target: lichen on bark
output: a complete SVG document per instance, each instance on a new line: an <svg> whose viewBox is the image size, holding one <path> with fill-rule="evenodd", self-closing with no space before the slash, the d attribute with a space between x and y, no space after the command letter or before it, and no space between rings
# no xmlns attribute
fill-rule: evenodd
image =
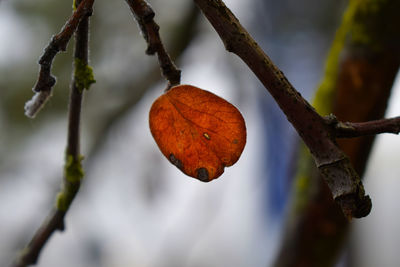
<svg viewBox="0 0 400 267"><path fill-rule="evenodd" d="M81 92L85 89L89 89L91 84L95 83L96 81L94 78L93 69L87 64L82 60L78 58L75 58L74 64L75 68L74 73L75 82L77 89Z"/></svg>
<svg viewBox="0 0 400 267"><path fill-rule="evenodd" d="M62 190L58 193L56 203L56 208L61 211L67 211L79 188L80 183L84 176L84 172L82 166L83 155L76 159L71 155L67 154L66 156L64 170L64 184Z"/></svg>

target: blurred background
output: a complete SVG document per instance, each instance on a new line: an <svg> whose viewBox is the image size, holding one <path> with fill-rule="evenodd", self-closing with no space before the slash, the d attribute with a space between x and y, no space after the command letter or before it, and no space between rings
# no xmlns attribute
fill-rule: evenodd
<svg viewBox="0 0 400 267"><path fill-rule="evenodd" d="M85 95L82 119L82 151L86 176L81 189L66 217L66 232L54 234L43 250L38 266L161 266L222 266L247 267L270 266L278 252L284 227L297 160L299 140L289 123L257 79L237 57L226 52L220 39L190 0L151 0L161 34L168 50L182 71L182 82L206 89L226 99L240 109L246 121L248 140L241 158L217 180L206 184L185 176L162 156L151 136L148 126L148 112L152 103L164 90L166 83L160 76L156 57L145 56L146 45L125 1L96 1L91 21L90 48L90 63L94 70L96 82ZM0 5L0 267L9 265L18 251L26 245L53 205L62 180L67 123L68 94L72 68L72 41L67 51L56 56L52 72L58 79L51 100L33 121L24 116L24 103L31 98L39 67L37 61L54 33L58 33L71 12L72 1L28 0L1 0ZM226 0L227 4L266 52L307 100L311 101L324 72L324 62L347 3L343 0L318 1ZM399 195L397 191L400 186L400 136L383 134L376 139L364 178L366 191L372 197L373 207L370 216L353 222L340 263L344 266L400 266L400 230ZM400 79L398 74L385 116L400 115Z"/></svg>

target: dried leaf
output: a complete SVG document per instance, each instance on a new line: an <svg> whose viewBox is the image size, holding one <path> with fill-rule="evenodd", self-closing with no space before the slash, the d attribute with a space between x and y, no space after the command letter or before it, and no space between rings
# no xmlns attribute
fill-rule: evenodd
<svg viewBox="0 0 400 267"><path fill-rule="evenodd" d="M190 85L180 85L172 88L157 99L151 107L149 118L151 132L162 153L168 158L170 162L186 174L202 181L207 182L219 177L224 171L224 167L233 165L239 158L244 148L246 141L246 128L244 120L237 108L225 100L209 92Z"/></svg>

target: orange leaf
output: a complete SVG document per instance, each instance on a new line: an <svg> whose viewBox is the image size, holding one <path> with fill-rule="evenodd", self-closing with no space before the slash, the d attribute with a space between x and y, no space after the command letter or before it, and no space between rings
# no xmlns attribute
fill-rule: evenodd
<svg viewBox="0 0 400 267"><path fill-rule="evenodd" d="M149 116L150 128L152 134L161 151L169 160L173 164L186 174L202 181L207 182L219 177L224 172L224 167L233 165L239 158L244 148L246 141L246 128L244 120L238 109L225 100L209 92L190 85L179 85L171 89L157 99L152 105Z"/></svg>

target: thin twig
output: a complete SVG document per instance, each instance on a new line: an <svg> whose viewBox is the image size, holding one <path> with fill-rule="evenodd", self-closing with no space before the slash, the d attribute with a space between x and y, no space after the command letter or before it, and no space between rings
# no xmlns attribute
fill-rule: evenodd
<svg viewBox="0 0 400 267"><path fill-rule="evenodd" d="M334 125L336 137L341 138L351 138L369 135L374 135L384 133L400 134L400 117L395 117L391 118L371 121L358 123L352 122L338 122Z"/></svg>
<svg viewBox="0 0 400 267"><path fill-rule="evenodd" d="M331 129L327 126L324 118L320 116L290 83L284 75L274 64L245 29L234 15L221 0L194 0L210 22L219 35L228 51L237 54L249 67L268 90L310 150L316 164L328 184L334 198L341 207L346 218L361 217L368 215L371 208L371 201L369 196L365 196L365 192L359 176L351 165L346 155L337 146Z"/></svg>
<svg viewBox="0 0 400 267"><path fill-rule="evenodd" d="M64 231L64 218L68 210L80 187L80 180L83 176L80 165L81 160L79 139L80 131L80 117L82 98L82 91L77 84L75 75L71 88L69 111L69 116L68 137L66 153L67 155L64 176L64 186L57 199L57 206L50 214L37 231L28 245L21 253L13 265L13 267L22 267L37 263L40 253L52 234L57 230ZM81 19L75 34L76 43L75 48L75 60L78 59L87 64L88 60L88 32L89 18L94 0L81 1L77 0L75 3L81 7L83 3L87 3L87 11ZM74 178L78 177L78 179L70 179Z"/></svg>
<svg viewBox="0 0 400 267"><path fill-rule="evenodd" d="M156 65L146 72L141 74L139 79L133 80L127 83L130 84L130 90L127 90L123 97L122 102L114 111L108 112L104 116L98 130L96 130L96 135L92 137L93 143L88 154L88 160L85 165L89 171L91 165L90 162L98 152L104 145L104 139L108 136L109 132L118 122L141 98L148 89L155 84L160 82L159 67ZM171 31L174 33L174 37L170 45L171 46L170 55L177 60L181 57L183 53L187 48L192 40L196 32L196 28L198 24L198 20L200 13L197 7L193 5L181 20L174 25Z"/></svg>
<svg viewBox="0 0 400 267"><path fill-rule="evenodd" d="M180 83L181 72L176 66L166 51L160 37L159 32L159 26L155 23L154 18L155 14L153 10L148 3L144 0L125 0L129 6L134 16L137 21L144 38L146 41L148 46L146 52L147 54L152 55L157 53L159 62L163 76L169 81L169 87L176 85Z"/></svg>
<svg viewBox="0 0 400 267"><path fill-rule="evenodd" d="M61 51L65 51L69 41L78 26L79 22L90 13L94 0L83 0L79 5L65 24L59 33L53 36L49 44L48 44L39 60L40 69L38 79L33 89L35 94L31 100L26 103L25 108L25 114L29 117L34 117L47 101L51 95L52 89L56 82L56 78L51 75L52 62L57 54Z"/></svg>

